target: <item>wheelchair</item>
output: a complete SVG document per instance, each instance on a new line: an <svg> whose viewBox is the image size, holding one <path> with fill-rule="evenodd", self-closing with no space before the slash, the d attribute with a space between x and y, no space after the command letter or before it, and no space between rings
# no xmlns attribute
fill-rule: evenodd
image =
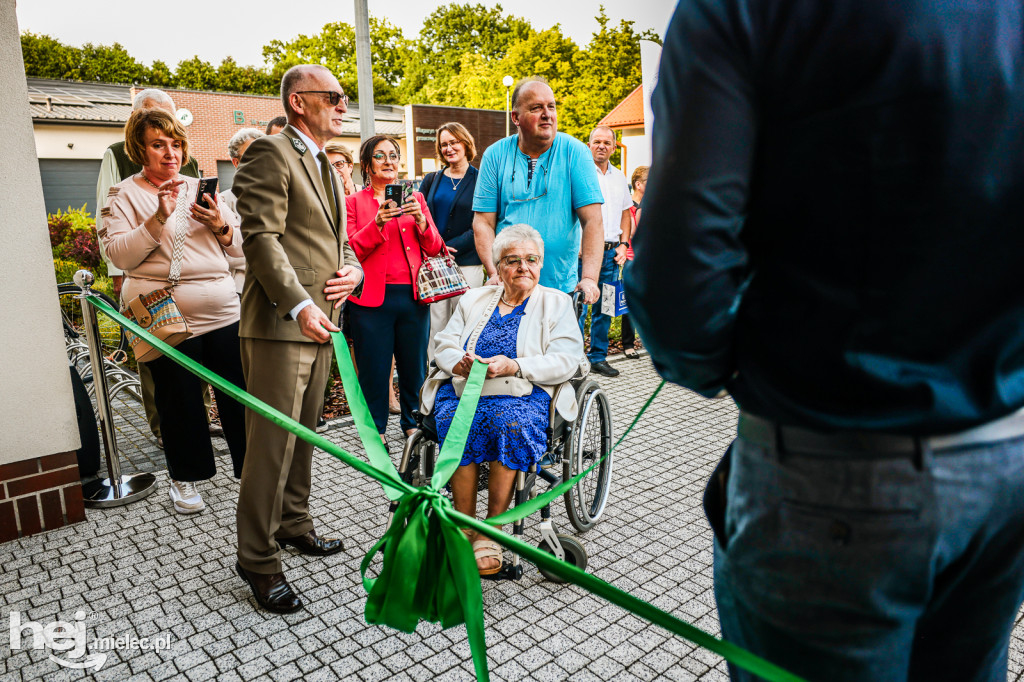
<svg viewBox="0 0 1024 682"><path fill-rule="evenodd" d="M613 471L611 414L608 400L600 385L589 377L589 364L584 359L574 377L559 386L550 403L545 454L539 463L516 475L513 505L519 505L539 495L538 481L544 481L547 491L577 475L603 457L603 461L563 495L569 522L581 535L594 527L604 514L610 491ZM437 431L432 414L424 415L418 411L413 413L418 427L405 443L398 472L406 482L416 486L427 485L433 472L433 466L439 451ZM588 559L584 546L572 536L559 533L555 527L549 504L540 510L540 548L585 571ZM574 391L579 408L575 421L566 421L555 409L561 391ZM504 561L500 572L483 578L520 580L524 570L520 557L513 553L512 561ZM522 540L525 518L513 524L513 535ZM544 577L555 582L565 582L543 568L539 568Z"/></svg>

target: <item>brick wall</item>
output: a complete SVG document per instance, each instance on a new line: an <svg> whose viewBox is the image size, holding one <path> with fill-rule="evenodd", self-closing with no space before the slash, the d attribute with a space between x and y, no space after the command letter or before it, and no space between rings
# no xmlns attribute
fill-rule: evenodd
<svg viewBox="0 0 1024 682"><path fill-rule="evenodd" d="M79 522L85 519L82 491L79 478L79 472L75 451L0 465L0 543L21 537Z"/></svg>
<svg viewBox="0 0 1024 682"><path fill-rule="evenodd" d="M227 146L232 136L240 129L253 127L264 131L269 120L284 113L280 98L275 96L248 95L235 93L203 92L184 90L167 90L177 109L188 109L193 115L193 121L188 128L190 155L195 156L204 176L217 176L217 161L229 161ZM131 95L133 99L138 90L132 87Z"/></svg>

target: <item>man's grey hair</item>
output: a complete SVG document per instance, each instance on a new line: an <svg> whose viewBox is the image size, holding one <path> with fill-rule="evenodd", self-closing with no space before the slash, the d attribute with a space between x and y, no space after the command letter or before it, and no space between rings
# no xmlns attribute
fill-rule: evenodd
<svg viewBox="0 0 1024 682"><path fill-rule="evenodd" d="M136 95L133 101L133 110L138 110L143 108L149 100L161 105L166 104L170 106L173 111L175 108L174 103L171 97L165 91L150 88L143 90Z"/></svg>
<svg viewBox="0 0 1024 682"><path fill-rule="evenodd" d="M588 139L589 142L592 142L595 134L600 131L606 132L610 134L614 144L616 137L615 132L612 128L603 125L599 125L594 128L591 132Z"/></svg>
<svg viewBox="0 0 1024 682"><path fill-rule="evenodd" d="M532 83L541 83L550 86L546 78L542 76L529 76L517 82L511 94L510 106L510 110L517 111L517 104L523 88Z"/></svg>
<svg viewBox="0 0 1024 682"><path fill-rule="evenodd" d="M330 70L321 65L313 64L301 64L289 68L282 77L280 94L286 115L290 121L295 112L289 103L290 95L303 88L303 83L314 71L325 71L330 74Z"/></svg>
<svg viewBox="0 0 1024 682"><path fill-rule="evenodd" d="M496 236L492 245L492 259L495 266L497 266L505 251L517 244L529 241L536 243L542 263L544 256L544 243L539 231L526 224L516 224L501 230Z"/></svg>
<svg viewBox="0 0 1024 682"><path fill-rule="evenodd" d="M230 158L241 158L241 148L248 142L264 136L264 132L255 128L243 128L235 133L230 140L228 144L228 150Z"/></svg>

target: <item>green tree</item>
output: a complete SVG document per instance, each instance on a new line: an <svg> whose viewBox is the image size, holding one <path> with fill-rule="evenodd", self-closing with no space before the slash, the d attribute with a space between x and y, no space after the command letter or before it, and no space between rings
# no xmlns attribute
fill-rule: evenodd
<svg viewBox="0 0 1024 682"><path fill-rule="evenodd" d="M33 77L59 79L71 79L77 77L81 57L79 49L65 45L58 40L46 35L40 35L29 32L25 32L20 36L26 76Z"/></svg>
<svg viewBox="0 0 1024 682"><path fill-rule="evenodd" d="M460 58L461 70L448 80L446 84L437 83L426 87L422 92L429 93L432 100L442 102L447 105L491 109L504 108L504 88L501 84L501 76L497 75L496 64L488 61L480 54L466 53Z"/></svg>
<svg viewBox="0 0 1024 682"><path fill-rule="evenodd" d="M49 36L26 32L21 35L21 42L26 75L47 78L118 83L144 82L148 79L149 71L144 64L133 58L121 44L115 43L110 46L87 43L80 48L67 45Z"/></svg>
<svg viewBox="0 0 1024 682"><path fill-rule="evenodd" d="M147 84L152 86L161 88L174 87L175 83L174 75L169 66L163 61L157 60L152 63L146 79Z"/></svg>
<svg viewBox="0 0 1024 682"><path fill-rule="evenodd" d="M129 84L146 81L149 72L145 65L132 57L122 45L115 43L111 46L97 45L86 43L79 52L80 58L79 72L76 79L83 81L94 81Z"/></svg>
<svg viewBox="0 0 1024 682"><path fill-rule="evenodd" d="M319 34L311 36L302 34L288 41L274 40L263 47L263 55L270 68L272 79L278 83L286 70L297 64L311 63L324 65L336 76L345 92L355 99L358 98L357 68L355 42L355 32L353 26L344 22L333 22L325 25ZM399 103L396 88L403 78L405 69L411 58L410 42L405 38L400 29L387 21L370 17L371 56L373 67L374 99L379 103Z"/></svg>
<svg viewBox="0 0 1024 682"><path fill-rule="evenodd" d="M560 96L559 109L559 129L585 141L591 129L615 106L642 82L639 40L646 39L660 42L656 33L650 30L638 34L633 30L634 21L620 20L618 27L612 27L602 5L596 18L599 26L585 50L581 50L574 58L576 74L571 86L555 93Z"/></svg>
<svg viewBox="0 0 1024 682"><path fill-rule="evenodd" d="M268 73L253 66L239 66L232 57L226 57L217 69L217 89L224 91L254 94L274 94L279 88Z"/></svg>
<svg viewBox="0 0 1024 682"><path fill-rule="evenodd" d="M498 62L497 69L517 80L529 76L541 76L548 80L557 97L570 90L579 75L577 63L580 50L571 39L563 35L558 24L549 29L535 34L526 40L518 42L511 46L504 58Z"/></svg>
<svg viewBox="0 0 1024 682"><path fill-rule="evenodd" d="M528 38L512 45L502 58L488 61L478 54L466 53L460 59L460 69L433 98L447 105L477 108L502 109L505 103L505 91L502 80L505 75L510 75L516 80L528 76L541 76L547 79L557 94L570 88L576 74L574 60L579 50L573 41L562 34L560 27L556 25L550 29L532 35Z"/></svg>
<svg viewBox="0 0 1024 682"><path fill-rule="evenodd" d="M504 56L512 45L527 39L535 33L528 20L505 14L500 4L491 9L478 5L452 3L438 8L427 17L416 41L404 74L405 78L399 90L400 99L406 103L455 104L446 100L450 81L461 74L465 61L466 78L478 78L481 63L490 64ZM456 84L455 92L463 90L464 84Z"/></svg>
<svg viewBox="0 0 1024 682"><path fill-rule="evenodd" d="M179 62L175 74L176 87L197 90L213 90L217 88L218 78L216 69L208 62L201 60L197 55L192 58Z"/></svg>

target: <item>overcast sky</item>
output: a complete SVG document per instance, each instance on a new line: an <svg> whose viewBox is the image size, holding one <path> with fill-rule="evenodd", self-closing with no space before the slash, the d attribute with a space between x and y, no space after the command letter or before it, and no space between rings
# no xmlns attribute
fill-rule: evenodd
<svg viewBox="0 0 1024 682"><path fill-rule="evenodd" d="M86 42L103 45L119 42L136 58L148 65L155 60L163 60L173 69L179 61L196 55L216 66L225 56L232 56L242 65L262 65L261 47L274 38L286 40L300 34L318 34L325 22L338 21L354 22L354 0L304 0L296 4L285 0L244 0L232 2L221 0L177 0L173 2L156 2L149 0L107 0L88 2L81 0L16 0L19 30L49 35L76 47ZM581 48L589 42L598 25L594 19L601 2L585 0L507 0L501 3L505 11L528 19L536 29L543 30L557 23ZM652 28L663 38L676 0L608 0L604 2L606 13L615 25L621 19L633 20L637 31ZM432 0L369 0L369 14L383 18L400 27L408 39L417 36L425 18L437 7L449 3ZM488 6L499 4L496 0L468 0Z"/></svg>

